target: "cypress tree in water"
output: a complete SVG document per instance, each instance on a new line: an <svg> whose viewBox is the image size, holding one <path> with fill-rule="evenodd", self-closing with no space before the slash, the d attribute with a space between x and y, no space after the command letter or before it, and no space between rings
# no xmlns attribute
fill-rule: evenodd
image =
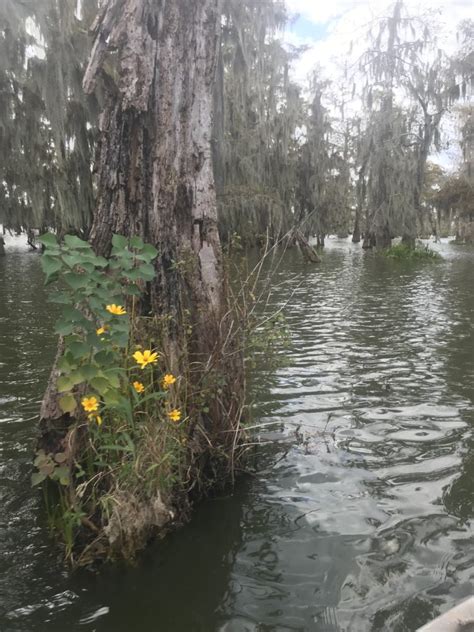
<svg viewBox="0 0 474 632"><path fill-rule="evenodd" d="M204 492L207 486L233 470L243 397L243 364L229 302L217 224L217 211L211 155L213 95L219 38L219 0L197 0L191 4L184 0L163 3L144 0L119 0L104 4L94 25L95 40L84 80L85 92L90 95L101 85L105 93L105 104L100 116L100 133L97 157L97 200L90 236L96 254L109 256L113 234L140 238L156 247L155 278L147 284L144 295L135 308L136 339L146 338L165 358L170 374L186 376L188 431L188 484L194 496ZM142 488L115 490L117 503L111 514L99 516L107 542L100 545L129 553L143 544L153 528L162 527L174 517L182 518L190 501L180 485L181 499L158 488L145 495ZM51 450L61 450L75 432L74 419L62 414L57 391L57 371L54 367L42 407L43 442ZM199 405L200 399L210 397L206 407ZM158 461L167 456L156 451Z"/></svg>

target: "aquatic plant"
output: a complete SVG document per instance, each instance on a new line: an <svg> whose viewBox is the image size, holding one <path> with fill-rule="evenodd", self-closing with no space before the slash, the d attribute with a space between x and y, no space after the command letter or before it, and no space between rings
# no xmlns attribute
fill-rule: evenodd
<svg viewBox="0 0 474 632"><path fill-rule="evenodd" d="M393 246L387 249L382 250L381 252L385 257L393 259L412 261L438 261L442 259L441 255L431 249L427 246L420 246L412 247L401 243Z"/></svg>
<svg viewBox="0 0 474 632"><path fill-rule="evenodd" d="M42 263L48 285L53 284L50 300L62 306L55 330L62 336L56 383L60 413L69 419L62 451L48 451L48 445L42 445L38 450L32 482L35 486L48 480L58 484L59 504L52 494L49 509L53 524L62 532L68 557L76 562L76 536L85 525L93 534L96 548L113 519L113 504L120 497L137 494L144 485L150 504L183 482L183 446L186 442L185 404L181 401L180 392L184 382L167 370L165 356L154 349L160 341L139 338L146 318L137 316L136 304L144 284L154 277L153 261L158 251L138 238L113 237L110 259L96 256L89 243L68 234L61 244L53 234L47 234L39 239L45 247ZM71 523L71 512L80 517Z"/></svg>

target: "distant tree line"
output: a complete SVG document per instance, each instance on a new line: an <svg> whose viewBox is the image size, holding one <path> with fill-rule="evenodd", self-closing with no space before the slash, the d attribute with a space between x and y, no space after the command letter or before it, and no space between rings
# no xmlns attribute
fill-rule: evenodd
<svg viewBox="0 0 474 632"><path fill-rule="evenodd" d="M321 246L327 234L349 235L366 247L387 247L396 235L412 246L417 236L456 228L459 239L471 239L473 215L473 112L465 100L460 109L460 138L463 160L456 175L439 173L434 182L428 156L443 145L441 126L445 114L468 96L474 74L474 21L466 21L458 26L458 51L449 57L439 46L431 19L409 15L401 0L397 0L388 16L373 23L367 34L366 50L352 67L345 62L339 80L326 81L321 70L315 71L306 91L291 78L291 65L302 51L284 44L281 37L289 16L282 0L225 0L222 5L221 36L214 97L213 152L221 237L228 241L236 233L245 244L294 239L297 232L307 238L314 235ZM104 95L97 91L87 96L81 84L91 49L99 0L82 0L79 9L76 0L6 0L0 4L0 168L0 224L14 232L51 228L62 234L73 231L87 237L91 224L96 195L94 159ZM113 83L113 52L100 68L104 83Z"/></svg>

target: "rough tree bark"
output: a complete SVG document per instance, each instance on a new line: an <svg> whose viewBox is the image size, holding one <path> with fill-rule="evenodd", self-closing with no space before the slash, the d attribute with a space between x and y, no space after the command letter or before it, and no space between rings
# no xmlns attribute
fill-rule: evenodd
<svg viewBox="0 0 474 632"><path fill-rule="evenodd" d="M211 155L211 137L213 114L213 94L220 26L220 0L111 0L104 3L93 27L95 41L84 79L84 89L90 94L100 82L106 93L106 104L100 118L100 141L96 161L97 183L97 203L90 238L97 253L106 256L110 253L112 234L137 235L159 250L155 263L156 279L150 283L140 307L143 313L156 316L160 326L160 344L173 372L184 372L186 367L193 366L193 387L198 390L203 373L213 371L222 378L222 394L205 414L196 410L186 411L194 421L190 433L198 426L205 430L207 444L218 445L221 453L232 450L236 435L230 431L238 421L242 391L242 359L239 352L225 347L232 338L230 314L217 223L217 209ZM56 377L54 369L42 409L43 418L59 417L54 384ZM210 451L203 448L200 460L204 468ZM195 431L194 446L202 442ZM109 74L111 62L115 64L114 72Z"/></svg>

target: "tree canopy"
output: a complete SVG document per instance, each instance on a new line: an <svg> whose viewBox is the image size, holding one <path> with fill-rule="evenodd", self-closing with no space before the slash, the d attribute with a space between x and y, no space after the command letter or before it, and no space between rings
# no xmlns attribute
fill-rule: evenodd
<svg viewBox="0 0 474 632"><path fill-rule="evenodd" d="M451 56L442 50L432 18L410 14L401 0L396 1L389 16L374 22L367 30L366 49L356 66L336 77L326 80L323 69L316 69L305 87L294 81L291 68L302 51L285 43L284 30L290 18L283 0L226 0L222 4L220 47L214 98L213 153L221 235L225 241L236 233L248 244L291 237L296 228L324 243L324 235L352 233L357 242L363 233L365 246L387 246L396 235L411 243L432 219L429 202L424 198L426 166L431 153L444 147L443 119L456 102L467 98L474 74L474 22L467 20L458 25L458 48ZM101 93L85 94L81 84L92 43L93 21L98 9L98 0L62 0L5 0L0 7L0 149L4 159L0 166L0 223L7 229L18 231L49 227L62 233L73 230L87 236L95 203L94 158ZM473 122L467 117L458 138L448 140L462 145L464 156L472 150L468 128ZM102 75L114 81L112 57L102 66Z"/></svg>

